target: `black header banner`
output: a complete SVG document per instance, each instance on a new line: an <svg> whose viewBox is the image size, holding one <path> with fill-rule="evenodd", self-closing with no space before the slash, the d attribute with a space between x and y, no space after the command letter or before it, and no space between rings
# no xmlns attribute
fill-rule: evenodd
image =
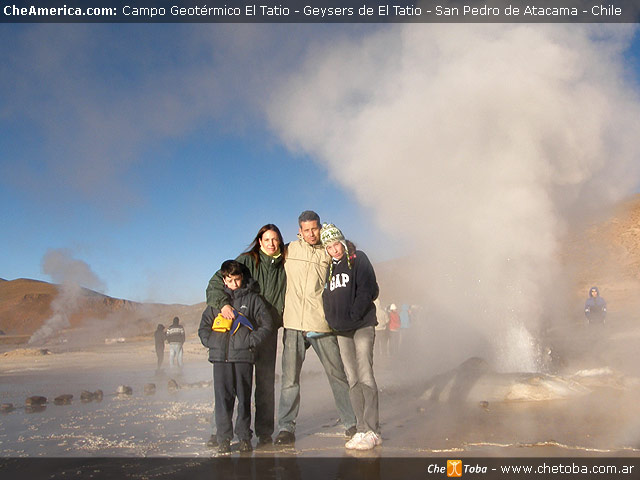
<svg viewBox="0 0 640 480"><path fill-rule="evenodd" d="M602 2L582 0L426 0L422 1L402 0L155 0L2 0L0 14L1 23L412 23L637 23L640 18L640 0L606 0Z"/></svg>

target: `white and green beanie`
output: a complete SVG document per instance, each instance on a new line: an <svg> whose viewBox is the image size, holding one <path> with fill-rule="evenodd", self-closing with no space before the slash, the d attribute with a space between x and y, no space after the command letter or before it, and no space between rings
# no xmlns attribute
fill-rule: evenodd
<svg viewBox="0 0 640 480"><path fill-rule="evenodd" d="M345 238L341 231L333 224L329 224L325 223L322 227L320 234L321 240L322 245L325 247L337 241L345 242Z"/></svg>
<svg viewBox="0 0 640 480"><path fill-rule="evenodd" d="M347 244L346 240L342 232L334 225L324 223L320 233L322 245L326 248L327 246L332 244L337 241L341 242L345 249L345 255L347 262L348 268L352 268L350 254ZM333 270L334 264L333 260L330 264L329 277L331 277Z"/></svg>

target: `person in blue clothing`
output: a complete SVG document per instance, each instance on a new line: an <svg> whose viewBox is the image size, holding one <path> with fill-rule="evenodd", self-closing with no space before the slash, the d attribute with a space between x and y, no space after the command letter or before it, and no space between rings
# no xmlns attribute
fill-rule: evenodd
<svg viewBox="0 0 640 480"><path fill-rule="evenodd" d="M402 304L399 314L400 319L401 333L400 331L401 337L400 342L405 345L408 340L407 331L411 327L411 322L409 306L406 304Z"/></svg>
<svg viewBox="0 0 640 480"><path fill-rule="evenodd" d="M269 308L258 293L259 289L255 279L245 279L242 264L234 260L227 260L222 265L220 270L235 318L231 321L220 315L220 310L208 305L203 313L198 333L203 345L209 348L209 361L213 364L214 404L218 449L218 453L224 454L231 451L230 443L234 433L232 418L236 397L238 402L235 433L239 440L239 452L249 452L253 450L251 442L251 400L253 369L257 349L269 336L274 328Z"/></svg>
<svg viewBox="0 0 640 480"><path fill-rule="evenodd" d="M368 450L380 445L382 441L379 422L378 390L373 369L373 358L375 334L375 327L377 323L376 309L374 302L379 292L374 269L364 252L357 250L351 242L347 241L341 231L334 224L324 224L320 234L323 246L332 259L322 297L326 321L337 336L340 353L349 386L349 396L356 419L356 434L344 444L347 449Z"/></svg>
<svg viewBox="0 0 640 480"><path fill-rule="evenodd" d="M605 300L600 296L598 287L594 286L589 289L588 297L585 303L585 314L588 324L604 324L607 311L607 305Z"/></svg>

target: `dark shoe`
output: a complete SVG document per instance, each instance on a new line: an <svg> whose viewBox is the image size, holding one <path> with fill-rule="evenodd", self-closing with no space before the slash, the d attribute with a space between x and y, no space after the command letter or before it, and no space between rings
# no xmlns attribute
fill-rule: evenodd
<svg viewBox="0 0 640 480"><path fill-rule="evenodd" d="M271 437L269 436L262 436L258 438L257 448L259 449L261 448L265 448L272 445L273 441Z"/></svg>
<svg viewBox="0 0 640 480"><path fill-rule="evenodd" d="M226 454L231 452L230 440L225 440L219 443L217 453L220 454Z"/></svg>
<svg viewBox="0 0 640 480"><path fill-rule="evenodd" d="M243 453L250 452L253 450L252 445L250 440L240 440L239 443L239 452Z"/></svg>
<svg viewBox="0 0 640 480"><path fill-rule="evenodd" d="M211 436L207 442L206 441L206 446L210 448L216 448L218 445L217 438L215 435L211 435Z"/></svg>
<svg viewBox="0 0 640 480"><path fill-rule="evenodd" d="M286 445L293 444L295 441L295 435L292 433L284 430L279 432L279 433L276 437L274 443L277 445Z"/></svg>
<svg viewBox="0 0 640 480"><path fill-rule="evenodd" d="M351 427L345 431L345 438L350 439L355 435L357 431L356 426L353 426Z"/></svg>

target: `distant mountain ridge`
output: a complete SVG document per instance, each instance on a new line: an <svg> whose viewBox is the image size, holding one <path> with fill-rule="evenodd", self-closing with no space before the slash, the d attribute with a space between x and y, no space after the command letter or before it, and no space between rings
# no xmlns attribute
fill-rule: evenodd
<svg viewBox="0 0 640 480"><path fill-rule="evenodd" d="M593 285L598 285L609 303L610 311L619 308L640 309L640 213L640 195L635 195L617 206L610 218L597 222L582 231L567 236L559 260L570 275L578 304L586 295L587 289ZM77 304L68 318L72 328L103 328L105 334L121 334L152 333L158 323L169 324L173 316L179 316L182 322L189 327L188 332L195 335L205 303L190 306L141 303L110 297L88 289L82 289ZM0 330L9 335L31 335L49 319L53 312L51 305L60 292L61 286L41 281L21 278L14 280L0 279ZM423 286L418 282L407 282L405 271L411 271L412 257L407 257L374 264L380 288L380 298L383 303L412 303L424 297Z"/></svg>
<svg viewBox="0 0 640 480"><path fill-rule="evenodd" d="M81 287L72 300L67 311L70 328L82 327L89 320L99 322L109 318L110 324L118 325L118 329L130 331L138 330L145 331L155 326L155 322L169 323L172 317L193 310L202 310L202 306L169 305L153 303L141 303L128 300L115 298ZM41 327L54 313L52 302L61 295L62 286L37 280L21 278L14 280L5 280L0 283L0 329L8 335L31 335ZM58 309L65 307L59 305Z"/></svg>

